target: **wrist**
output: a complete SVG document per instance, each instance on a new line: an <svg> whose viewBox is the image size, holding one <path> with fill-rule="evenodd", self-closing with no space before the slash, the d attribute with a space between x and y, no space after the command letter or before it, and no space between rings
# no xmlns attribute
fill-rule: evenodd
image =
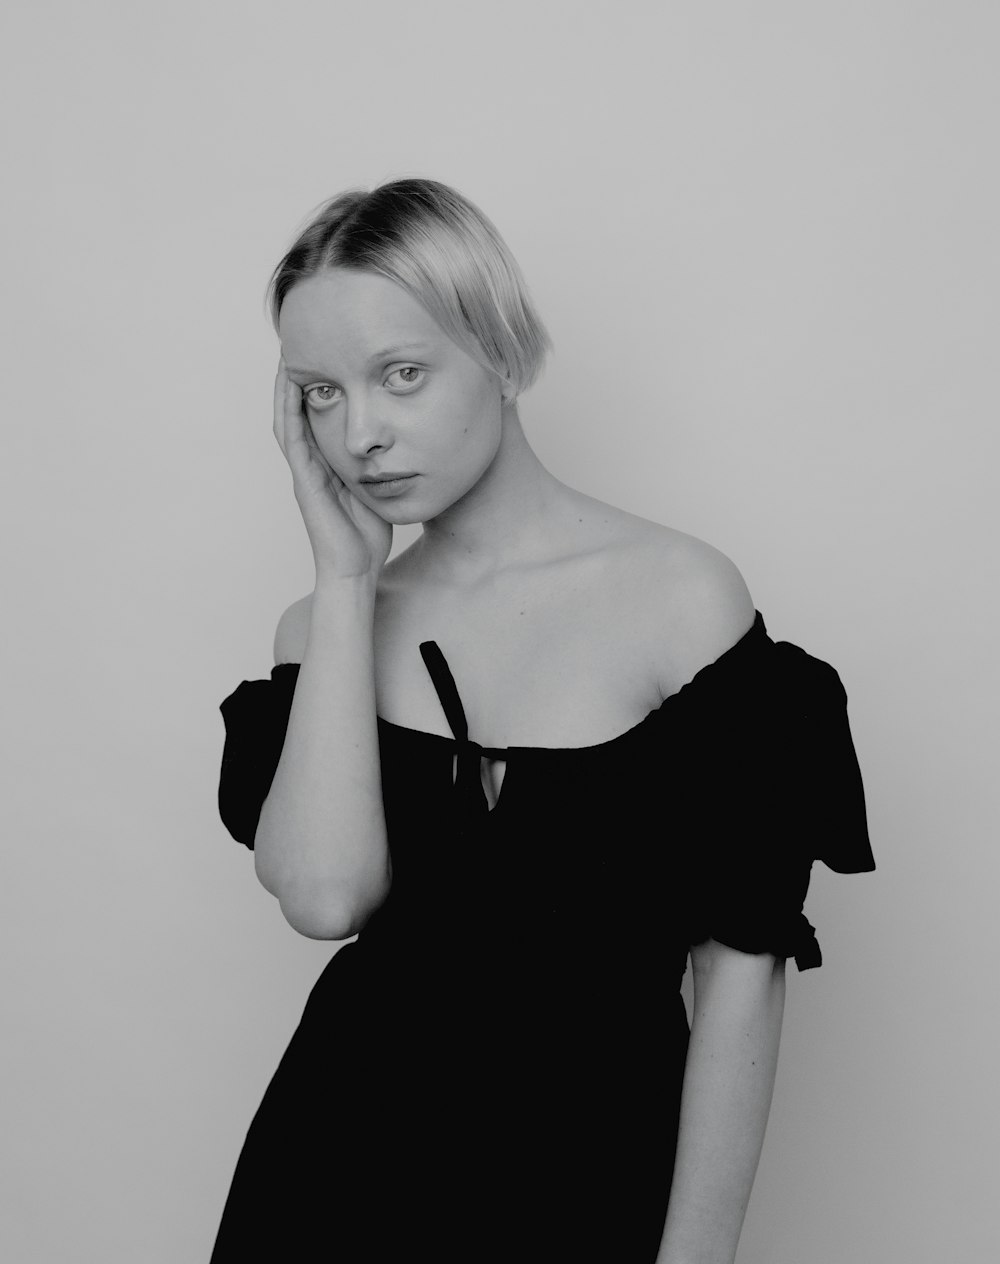
<svg viewBox="0 0 1000 1264"><path fill-rule="evenodd" d="M369 621L373 618L377 586L377 577L372 575L340 576L317 574L310 607L310 623L338 623L346 619L350 621L359 618Z"/></svg>
<svg viewBox="0 0 1000 1264"><path fill-rule="evenodd" d="M335 596L337 600L356 598L360 600L367 599L374 599L378 582L378 574L371 572L349 575L341 575L329 571L317 569L314 587L314 599L324 600L329 596Z"/></svg>

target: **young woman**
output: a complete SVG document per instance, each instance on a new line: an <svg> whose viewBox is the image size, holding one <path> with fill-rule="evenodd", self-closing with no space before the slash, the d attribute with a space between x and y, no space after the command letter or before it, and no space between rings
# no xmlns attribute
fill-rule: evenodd
<svg viewBox="0 0 1000 1264"><path fill-rule="evenodd" d="M334 198L302 233L271 277L271 310L281 344L273 422L315 558L315 589L280 617L270 680L244 681L226 700L220 812L233 837L254 849L257 875L299 934L336 941L358 935L324 969L249 1129L218 1231L212 1264L249 1260L598 1262L605 1264L731 1264L768 1119L782 1018L785 958L817 966L821 955L802 907L814 858L843 873L874 868L843 689L834 668L769 636L735 565L707 543L594 500L562 483L539 462L521 426L516 400L538 376L549 341L510 253L486 216L455 191L431 180L404 180ZM393 525L420 522L422 536L388 563ZM690 956L695 991L691 1030L678 987Z"/></svg>

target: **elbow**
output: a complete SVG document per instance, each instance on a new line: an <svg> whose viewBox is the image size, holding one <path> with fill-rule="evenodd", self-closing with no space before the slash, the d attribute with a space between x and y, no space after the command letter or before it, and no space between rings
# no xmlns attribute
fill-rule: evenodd
<svg viewBox="0 0 1000 1264"><path fill-rule="evenodd" d="M373 842L371 855L364 858L356 856L346 865L342 861L333 873L326 867L284 854L282 848L273 848L262 815L255 840L254 855L256 877L261 885L277 899L286 921L301 935L316 940L343 940L357 934L387 897L391 883L392 867L387 845L378 850Z"/></svg>
<svg viewBox="0 0 1000 1264"><path fill-rule="evenodd" d="M346 909L328 904L320 906L311 903L304 904L286 899L279 899L281 910L288 924L301 935L316 940L337 941L347 939L356 932L353 928L353 920Z"/></svg>
<svg viewBox="0 0 1000 1264"><path fill-rule="evenodd" d="M339 884L326 887L316 884L283 890L277 894L282 913L289 925L300 934L311 939L335 941L347 939L361 931L377 908L383 903L388 893L389 881L387 875L384 881L370 884L364 891L347 891Z"/></svg>
<svg viewBox="0 0 1000 1264"><path fill-rule="evenodd" d="M285 897L279 899L279 905L286 920L293 929L305 937L317 940L337 941L349 938L359 930L365 919L359 919L356 912L347 904L330 901L318 902L313 900L299 901Z"/></svg>

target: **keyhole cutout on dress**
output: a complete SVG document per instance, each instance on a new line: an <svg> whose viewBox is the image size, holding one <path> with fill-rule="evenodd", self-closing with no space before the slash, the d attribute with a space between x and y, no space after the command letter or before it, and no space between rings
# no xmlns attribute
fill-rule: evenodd
<svg viewBox="0 0 1000 1264"><path fill-rule="evenodd" d="M480 778L490 812L495 808L499 799L507 769L506 759L490 759L482 757L479 764ZM452 780L453 786L457 781L458 757L457 753L452 756Z"/></svg>

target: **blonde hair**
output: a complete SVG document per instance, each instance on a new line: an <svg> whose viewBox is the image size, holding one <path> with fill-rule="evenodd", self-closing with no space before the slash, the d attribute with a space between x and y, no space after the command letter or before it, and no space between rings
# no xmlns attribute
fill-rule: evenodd
<svg viewBox="0 0 1000 1264"><path fill-rule="evenodd" d="M328 268L347 268L377 273L397 283L419 301L454 342L513 389L514 396L528 389L541 371L551 340L533 305L517 263L494 225L476 206L451 187L430 179L402 179L381 185L370 192L351 189L323 204L277 265L269 281L266 300L276 330L284 298L296 283Z"/></svg>

